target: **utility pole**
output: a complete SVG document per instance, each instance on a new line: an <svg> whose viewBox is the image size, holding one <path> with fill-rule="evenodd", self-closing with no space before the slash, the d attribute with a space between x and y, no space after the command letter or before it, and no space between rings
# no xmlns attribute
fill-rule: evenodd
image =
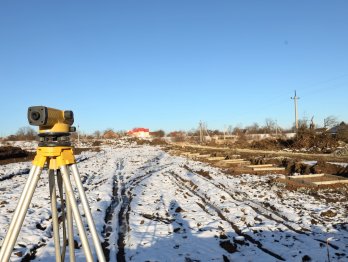
<svg viewBox="0 0 348 262"><path fill-rule="evenodd" d="M295 96L290 98L294 100L295 112L295 123L296 133L298 130L298 109L297 100L301 98L299 97L297 97L296 90L295 91Z"/></svg>
<svg viewBox="0 0 348 262"><path fill-rule="evenodd" d="M77 132L78 138L78 143L77 143L79 147L80 145L80 135L79 124L78 126Z"/></svg>
<svg viewBox="0 0 348 262"><path fill-rule="evenodd" d="M224 142L226 139L226 135L227 127L228 126L224 125Z"/></svg>
<svg viewBox="0 0 348 262"><path fill-rule="evenodd" d="M199 124L200 139L200 143L203 143L203 123L201 120Z"/></svg>

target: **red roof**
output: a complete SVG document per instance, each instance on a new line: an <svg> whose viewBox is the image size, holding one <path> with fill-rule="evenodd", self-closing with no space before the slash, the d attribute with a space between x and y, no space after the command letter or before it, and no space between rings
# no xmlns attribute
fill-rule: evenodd
<svg viewBox="0 0 348 262"><path fill-rule="evenodd" d="M134 129L127 132L128 134L132 134L140 132L149 132L149 129L143 128L134 128Z"/></svg>

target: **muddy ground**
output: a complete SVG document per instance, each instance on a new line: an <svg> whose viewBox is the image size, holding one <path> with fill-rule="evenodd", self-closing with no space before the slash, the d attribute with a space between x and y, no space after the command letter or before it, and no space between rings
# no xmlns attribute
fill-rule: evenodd
<svg viewBox="0 0 348 262"><path fill-rule="evenodd" d="M7 146L4 146L0 147L0 165L4 165L12 163L17 163L21 162L32 161L34 158L36 153L30 151L24 150L19 147ZM87 148L79 148L81 147L74 148L74 154L76 155L80 154L85 151L99 152L100 150L99 146L95 146L97 147Z"/></svg>
<svg viewBox="0 0 348 262"><path fill-rule="evenodd" d="M174 145L166 146L165 150L175 155L180 155L183 153L198 153L201 155L209 155L212 157L223 157L226 159L241 158L251 162L249 163L253 165L266 164L272 164L277 167L284 167L285 171L252 171L242 165L232 165L227 168L223 168L223 171L227 174L231 175L252 174L257 175L278 174L282 174L286 176L291 176L295 174L305 175L310 174L328 174L346 178L348 178L348 166L344 164L348 164L348 157L336 157L330 154L309 154L299 153L270 151L250 150L244 150L223 148L209 147L206 146L202 147L195 145L191 146L186 144L185 146L181 145ZM283 183L288 190L297 190L303 188L316 191L319 189L329 189L348 188L347 184L322 185L316 186L295 181L291 181L285 177L284 179L278 178L273 181L275 183ZM210 166L221 167L217 161L210 161L204 158L200 158L198 161L209 163Z"/></svg>
<svg viewBox="0 0 348 262"><path fill-rule="evenodd" d="M0 165L2 165L12 163L28 161L34 158L34 154L32 153L22 149L20 147L6 146L2 146L4 147L0 147Z"/></svg>

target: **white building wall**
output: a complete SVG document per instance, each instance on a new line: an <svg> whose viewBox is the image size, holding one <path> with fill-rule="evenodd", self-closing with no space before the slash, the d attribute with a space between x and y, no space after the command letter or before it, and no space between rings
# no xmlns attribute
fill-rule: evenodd
<svg viewBox="0 0 348 262"><path fill-rule="evenodd" d="M137 132L133 134L135 137L142 138L149 138L150 136L149 132L145 132L141 131L142 132Z"/></svg>

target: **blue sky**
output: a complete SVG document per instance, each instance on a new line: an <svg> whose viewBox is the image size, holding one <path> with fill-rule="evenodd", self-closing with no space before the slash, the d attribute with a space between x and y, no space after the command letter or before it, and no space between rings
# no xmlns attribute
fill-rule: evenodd
<svg viewBox="0 0 348 262"><path fill-rule="evenodd" d="M27 126L26 111L29 106L40 105L74 110L77 125L86 133L109 128L125 130L140 126L152 129L177 130L188 130L197 126L200 120L206 121L210 129L222 129L227 125L247 125L257 122L263 125L265 118L274 118L282 127L291 127L294 118L292 97L295 88L299 96L299 117L313 117L319 125L326 116L332 115L347 122L348 74L348 1L310 1L155 1L0 1L0 137L15 132L19 127Z"/></svg>

